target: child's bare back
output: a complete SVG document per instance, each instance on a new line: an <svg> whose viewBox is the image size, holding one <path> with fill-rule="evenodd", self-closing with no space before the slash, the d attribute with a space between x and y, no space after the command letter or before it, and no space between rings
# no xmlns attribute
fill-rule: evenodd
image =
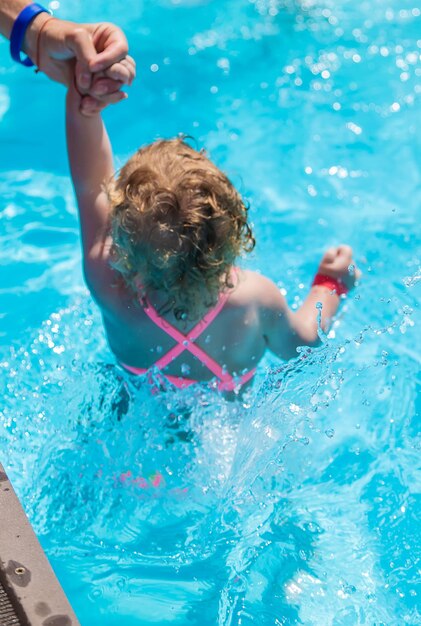
<svg viewBox="0 0 421 626"><path fill-rule="evenodd" d="M247 218L247 210L240 196L226 177L205 155L194 150L181 140L161 141L142 149L127 162L114 183L111 147L100 114L87 118L79 113L79 94L71 86L67 101L67 133L70 164L80 213L86 281L101 310L110 347L120 364L135 375L143 374L155 365L175 385L182 387L195 382L216 381L220 390L231 391L249 383L257 365L267 349L285 360L294 356L299 345L315 345L319 342L316 303L322 302L322 327L326 329L339 304L340 296L353 286L358 270L348 271L354 263L350 246L341 246L327 250L305 302L297 312L291 312L275 283L257 273L238 269L236 263L237 257L253 248L254 241Z"/></svg>

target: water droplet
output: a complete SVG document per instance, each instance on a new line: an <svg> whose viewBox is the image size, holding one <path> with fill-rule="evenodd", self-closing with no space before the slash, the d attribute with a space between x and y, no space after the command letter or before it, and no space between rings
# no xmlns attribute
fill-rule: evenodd
<svg viewBox="0 0 421 626"><path fill-rule="evenodd" d="M226 72L228 72L230 69L230 63L229 59L225 57L222 57L217 60L217 65L218 67Z"/></svg>
<svg viewBox="0 0 421 626"><path fill-rule="evenodd" d="M356 590L355 586L347 583L342 583L341 585L344 593L350 595L354 594L356 591Z"/></svg>
<svg viewBox="0 0 421 626"><path fill-rule="evenodd" d="M190 374L191 369L190 366L184 363L181 366L181 371L183 375L187 375Z"/></svg>
<svg viewBox="0 0 421 626"><path fill-rule="evenodd" d="M335 433L334 429L332 428L333 429L329 429L325 430L325 433L327 437L332 438L333 438L333 437Z"/></svg>
<svg viewBox="0 0 421 626"><path fill-rule="evenodd" d="M92 590L89 595L94 599L98 599L99 598L103 595L103 591L102 588L98 587L97 587L93 589Z"/></svg>
<svg viewBox="0 0 421 626"><path fill-rule="evenodd" d="M350 276L354 276L355 274L355 265L351 264L348 267L348 272Z"/></svg>

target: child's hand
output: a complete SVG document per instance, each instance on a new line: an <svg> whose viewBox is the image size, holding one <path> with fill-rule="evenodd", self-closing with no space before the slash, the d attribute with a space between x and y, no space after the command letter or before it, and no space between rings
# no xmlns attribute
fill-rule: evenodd
<svg viewBox="0 0 421 626"><path fill-rule="evenodd" d="M131 85L136 73L135 63L132 57L128 55L123 59L105 70L95 74L90 88L89 95L81 94L82 98L80 106L81 113L88 117L96 115L108 105L117 103L127 98L127 94L119 90L124 85ZM105 98L105 102L101 102L101 98Z"/></svg>
<svg viewBox="0 0 421 626"><path fill-rule="evenodd" d="M341 246L329 248L324 254L318 269L318 273L340 280L348 289L354 288L355 283L361 276L361 272L357 267L353 257L352 247L345 245L339 245Z"/></svg>

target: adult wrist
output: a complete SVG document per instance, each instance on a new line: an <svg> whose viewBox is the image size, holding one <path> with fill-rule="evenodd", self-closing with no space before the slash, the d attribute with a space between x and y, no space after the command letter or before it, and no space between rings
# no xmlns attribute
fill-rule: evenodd
<svg viewBox="0 0 421 626"><path fill-rule="evenodd" d="M22 46L22 51L35 63L36 61L37 49L39 34L45 22L51 20L51 14L48 12L42 12L35 17L31 22L27 28Z"/></svg>

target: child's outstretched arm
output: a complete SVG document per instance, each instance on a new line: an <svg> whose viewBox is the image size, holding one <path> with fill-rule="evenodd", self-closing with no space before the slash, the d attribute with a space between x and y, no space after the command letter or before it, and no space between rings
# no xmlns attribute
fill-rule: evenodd
<svg viewBox="0 0 421 626"><path fill-rule="evenodd" d="M352 249L348 246L342 245L336 248L331 248L325 253L319 266L317 276L321 278L312 286L308 295L301 307L295 312L288 308L285 300L272 282L267 288L267 299L263 308L262 318L265 338L269 349L282 358L291 358L296 356L296 348L303 345L316 346L320 344L318 330L320 317L320 325L323 331L327 331L340 303L340 295L337 290L344 292L352 288L361 274L352 259ZM353 271L348 269L353 265ZM318 303L322 304L320 309Z"/></svg>
<svg viewBox="0 0 421 626"><path fill-rule="evenodd" d="M66 102L66 126L67 146L71 175L79 210L84 260L85 265L91 255L99 252L98 247L104 246L109 215L109 207L108 200L103 188L104 182L110 179L114 171L111 145L104 125L99 113L90 117L83 116L79 111L81 96L72 84L68 90Z"/></svg>
<svg viewBox="0 0 421 626"><path fill-rule="evenodd" d="M109 221L110 210L107 196L103 185L110 180L114 173L112 149L100 112L100 107L91 97L92 103L84 102L91 107L89 118L79 112L82 97L73 84L69 86L66 102L66 124L67 146L71 175L76 196L80 218L83 252L85 275L89 285L93 270L98 261L105 258ZM107 70L107 75L97 75L95 79L95 89L103 87L108 92L113 78L122 84L126 74L130 82L134 74L134 62L131 57L127 57ZM115 103L127 97L125 93L117 91L109 96ZM90 99L85 97L85 101Z"/></svg>

